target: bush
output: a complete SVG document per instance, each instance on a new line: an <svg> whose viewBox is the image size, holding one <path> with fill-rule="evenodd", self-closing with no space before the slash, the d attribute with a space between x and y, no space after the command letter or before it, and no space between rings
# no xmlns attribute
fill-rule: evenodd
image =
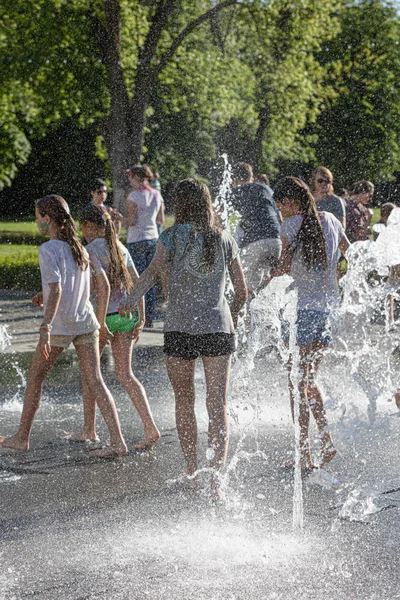
<svg viewBox="0 0 400 600"><path fill-rule="evenodd" d="M38 260L38 249L28 245L0 245L0 287L3 289L33 291L41 289L41 283L40 270Z"/></svg>

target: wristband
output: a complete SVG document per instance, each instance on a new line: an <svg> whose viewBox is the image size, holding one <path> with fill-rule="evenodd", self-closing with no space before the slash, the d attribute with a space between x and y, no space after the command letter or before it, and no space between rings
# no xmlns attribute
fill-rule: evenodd
<svg viewBox="0 0 400 600"><path fill-rule="evenodd" d="M50 333L53 327L50 323L46 323L44 322L40 325L40 329L46 329Z"/></svg>

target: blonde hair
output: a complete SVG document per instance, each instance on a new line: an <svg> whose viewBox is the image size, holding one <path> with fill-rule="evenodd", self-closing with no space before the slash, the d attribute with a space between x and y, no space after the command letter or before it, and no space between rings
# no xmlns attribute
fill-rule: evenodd
<svg viewBox="0 0 400 600"><path fill-rule="evenodd" d="M311 176L310 185L310 189L313 194L316 190L316 181L320 175L328 179L329 179L329 184L328 188L327 195L331 195L334 193L333 184L333 175L331 171L327 168L323 166L318 166L314 171Z"/></svg>

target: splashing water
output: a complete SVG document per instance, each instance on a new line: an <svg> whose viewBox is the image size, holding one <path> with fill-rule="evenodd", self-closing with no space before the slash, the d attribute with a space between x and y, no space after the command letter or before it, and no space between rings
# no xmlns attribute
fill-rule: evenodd
<svg viewBox="0 0 400 600"><path fill-rule="evenodd" d="M7 329L7 325L0 325L0 351L3 350L10 345L11 341L11 337L8 333Z"/></svg>

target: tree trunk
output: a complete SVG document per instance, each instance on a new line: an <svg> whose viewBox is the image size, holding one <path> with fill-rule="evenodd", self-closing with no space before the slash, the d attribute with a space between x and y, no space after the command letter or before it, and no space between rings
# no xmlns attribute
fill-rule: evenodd
<svg viewBox="0 0 400 600"><path fill-rule="evenodd" d="M103 134L111 166L112 174L114 206L123 213L125 207L125 200L128 183L125 171L136 158L130 153L129 140L130 100L126 87L121 66L120 13L119 0L103 0L105 19L105 25L99 39L103 59L107 72L111 100L110 113L104 124Z"/></svg>
<svg viewBox="0 0 400 600"><path fill-rule="evenodd" d="M252 141L249 146L248 153L249 159L256 174L259 171L262 165L263 149L262 147L264 136L270 120L270 112L267 104L260 109L259 114L259 122L255 137Z"/></svg>

